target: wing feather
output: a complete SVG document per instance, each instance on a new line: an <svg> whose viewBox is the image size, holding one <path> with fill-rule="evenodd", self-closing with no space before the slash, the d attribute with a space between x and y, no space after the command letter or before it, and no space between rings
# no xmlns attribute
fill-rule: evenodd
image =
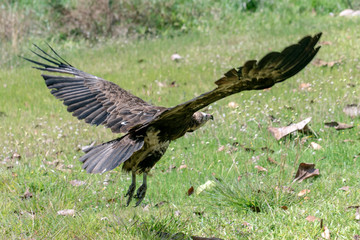
<svg viewBox="0 0 360 240"><path fill-rule="evenodd" d="M217 88L201 95L193 99L163 111L158 117L142 127L143 128L151 125L159 127L165 125L172 120L179 119L185 119L190 116L195 112L205 107L214 102L231 95L242 91L251 90L258 90L268 88L293 76L305 67L312 60L321 47L315 47L321 36L321 33L312 36L306 36L297 43L287 47L281 52L272 52L267 54L259 61L254 60L246 61L243 66L236 69L232 69L225 73L223 77L216 81Z"/></svg>
<svg viewBox="0 0 360 240"><path fill-rule="evenodd" d="M36 45L35 46L40 52L31 51L47 63L44 63L27 58L23 58L39 66L34 68L45 71L73 75L67 76L42 75L48 88L51 89L51 93L57 98L63 101L63 104L67 106L67 110L80 120L84 119L86 123L97 125L102 124L109 128L116 133L126 133L134 127L144 124L152 119L167 108L154 106L135 96L111 82L106 81L102 79L79 70L75 68L66 61L49 46L55 56L50 55ZM137 116L143 116L144 114L148 117L142 118Z"/></svg>

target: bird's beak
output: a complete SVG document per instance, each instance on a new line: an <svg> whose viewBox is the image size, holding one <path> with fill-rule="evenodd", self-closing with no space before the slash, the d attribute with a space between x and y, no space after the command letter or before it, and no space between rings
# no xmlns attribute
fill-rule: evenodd
<svg viewBox="0 0 360 240"><path fill-rule="evenodd" d="M214 120L214 119L213 115L210 115L210 119L213 120Z"/></svg>

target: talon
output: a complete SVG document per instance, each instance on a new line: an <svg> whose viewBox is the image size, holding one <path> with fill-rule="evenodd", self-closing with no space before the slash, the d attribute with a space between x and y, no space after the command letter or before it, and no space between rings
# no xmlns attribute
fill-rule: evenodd
<svg viewBox="0 0 360 240"><path fill-rule="evenodd" d="M143 173L143 184L138 188L135 198L139 200L136 203L135 207L139 206L139 205L142 201L144 198L146 194L147 186L146 180L147 176L147 173Z"/></svg>
<svg viewBox="0 0 360 240"><path fill-rule="evenodd" d="M126 198L128 195L127 205L128 207L133 197L135 189L136 189L136 175L134 171L132 174L132 183L131 183L127 192L125 196Z"/></svg>
<svg viewBox="0 0 360 240"><path fill-rule="evenodd" d="M135 198L139 200L136 202L136 206L137 206L141 203L144 198L146 194L147 187L146 184L144 184L140 186L137 191Z"/></svg>

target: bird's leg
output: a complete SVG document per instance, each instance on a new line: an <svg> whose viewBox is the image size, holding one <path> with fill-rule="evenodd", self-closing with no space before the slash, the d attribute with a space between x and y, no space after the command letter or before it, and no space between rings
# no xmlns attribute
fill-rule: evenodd
<svg viewBox="0 0 360 240"><path fill-rule="evenodd" d="M127 201L127 205L128 207L130 203L134 194L134 192L136 188L136 172L134 171L132 171L132 182L125 196L129 196Z"/></svg>
<svg viewBox="0 0 360 240"><path fill-rule="evenodd" d="M139 199L138 200L136 203L136 207L137 206L141 203L145 196L147 188L147 180L146 182L147 177L147 173L143 173L143 184L138 188L135 198Z"/></svg>

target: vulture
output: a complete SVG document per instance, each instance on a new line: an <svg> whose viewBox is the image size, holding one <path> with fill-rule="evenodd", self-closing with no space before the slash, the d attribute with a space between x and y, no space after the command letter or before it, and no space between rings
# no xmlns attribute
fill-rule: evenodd
<svg viewBox="0 0 360 240"><path fill-rule="evenodd" d="M27 58L23 58L37 65L33 67L43 71L62 74L42 74L43 79L53 95L67 106L67 111L79 119L94 125L103 125L115 133L121 134L118 138L87 149L84 154L79 160L83 163L82 168L89 173L103 173L111 170L122 164L122 170L132 173L132 181L126 194L128 207L133 197L137 199L136 206L140 204L145 196L147 188L147 176L152 167L158 162L165 153L171 141L175 140L183 136L188 132L192 132L203 126L208 120L213 119L212 115L199 111L210 104L233 94L248 90L259 90L268 88L293 76L305 67L314 57L321 47L315 47L321 36L321 32L313 36L306 36L297 43L289 46L280 52L270 52L258 61L254 60L246 61L242 67L231 69L215 82L216 86L213 90L173 107L155 106L137 97L113 83L82 71L74 67L65 60L49 45L50 54L35 45L36 50L31 52L41 59L37 61ZM134 195L136 188L136 178L138 174L143 174L143 182Z"/></svg>

